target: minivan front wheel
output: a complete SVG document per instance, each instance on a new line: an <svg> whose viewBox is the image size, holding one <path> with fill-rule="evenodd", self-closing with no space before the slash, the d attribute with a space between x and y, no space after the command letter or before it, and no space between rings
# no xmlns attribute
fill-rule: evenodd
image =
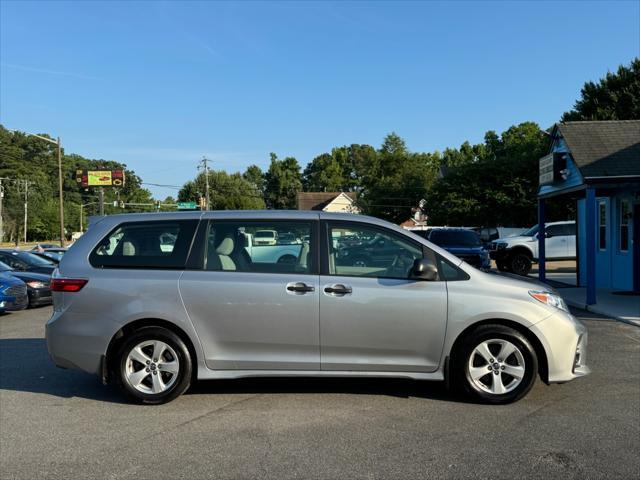
<svg viewBox="0 0 640 480"><path fill-rule="evenodd" d="M456 364L458 379L462 384L466 392L487 403L500 404L514 402L525 396L534 385L538 369L537 357L535 351L527 339L517 331L503 325L483 325L470 334L463 343L459 351Z"/></svg>
<svg viewBox="0 0 640 480"><path fill-rule="evenodd" d="M126 394L135 401L148 404L160 404L168 402L179 396L189 387L192 371L192 362L188 349L180 337L170 330L159 327L146 327L135 332L122 344L118 356L119 373L118 377L120 385Z"/></svg>

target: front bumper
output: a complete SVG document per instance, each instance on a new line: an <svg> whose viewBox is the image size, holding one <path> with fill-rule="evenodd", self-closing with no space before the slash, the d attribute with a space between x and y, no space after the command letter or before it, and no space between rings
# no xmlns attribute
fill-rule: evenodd
<svg viewBox="0 0 640 480"><path fill-rule="evenodd" d="M535 334L542 344L547 355L548 377L548 383L560 383L569 381L589 374L591 370L586 364L587 356L588 333L586 327L572 315L559 310L557 313L529 328Z"/></svg>
<svg viewBox="0 0 640 480"><path fill-rule="evenodd" d="M503 248L505 249L495 250L490 250L489 255L492 260L497 261L501 261L506 259L509 255L510 249L508 248Z"/></svg>
<svg viewBox="0 0 640 480"><path fill-rule="evenodd" d="M16 311L25 309L29 304L29 300L27 294L13 297L5 297L5 300L3 300L4 306L0 308L0 311Z"/></svg>
<svg viewBox="0 0 640 480"><path fill-rule="evenodd" d="M48 305L52 304L52 294L50 289L46 288L42 288L38 289L29 289L28 293L29 297L29 306L37 306Z"/></svg>

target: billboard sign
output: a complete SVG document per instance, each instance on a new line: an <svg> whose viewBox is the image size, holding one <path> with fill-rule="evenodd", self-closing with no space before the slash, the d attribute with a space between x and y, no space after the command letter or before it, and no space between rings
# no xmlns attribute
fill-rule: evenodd
<svg viewBox="0 0 640 480"><path fill-rule="evenodd" d="M125 175L123 170L76 170L76 181L83 187L96 187L94 186L103 187L105 186L120 187L124 186Z"/></svg>

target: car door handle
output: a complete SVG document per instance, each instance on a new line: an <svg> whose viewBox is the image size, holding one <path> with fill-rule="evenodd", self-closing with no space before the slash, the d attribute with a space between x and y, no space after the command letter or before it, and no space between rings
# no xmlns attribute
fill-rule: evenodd
<svg viewBox="0 0 640 480"><path fill-rule="evenodd" d="M337 295L343 295L350 294L352 293L352 289L351 287L340 284L337 284L333 285L327 286L324 288L324 292L327 293Z"/></svg>
<svg viewBox="0 0 640 480"><path fill-rule="evenodd" d="M316 291L314 286L310 286L302 282L298 282L296 283L291 283L287 284L286 289L288 291L298 293L305 293L312 292Z"/></svg>

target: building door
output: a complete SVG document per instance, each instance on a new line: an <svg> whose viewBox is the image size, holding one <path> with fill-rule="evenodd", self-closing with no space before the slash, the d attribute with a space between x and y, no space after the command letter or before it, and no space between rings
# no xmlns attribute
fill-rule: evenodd
<svg viewBox="0 0 640 480"><path fill-rule="evenodd" d="M633 255L633 288L635 292L640 292L640 204L635 204L633 212L633 243L632 247Z"/></svg>

